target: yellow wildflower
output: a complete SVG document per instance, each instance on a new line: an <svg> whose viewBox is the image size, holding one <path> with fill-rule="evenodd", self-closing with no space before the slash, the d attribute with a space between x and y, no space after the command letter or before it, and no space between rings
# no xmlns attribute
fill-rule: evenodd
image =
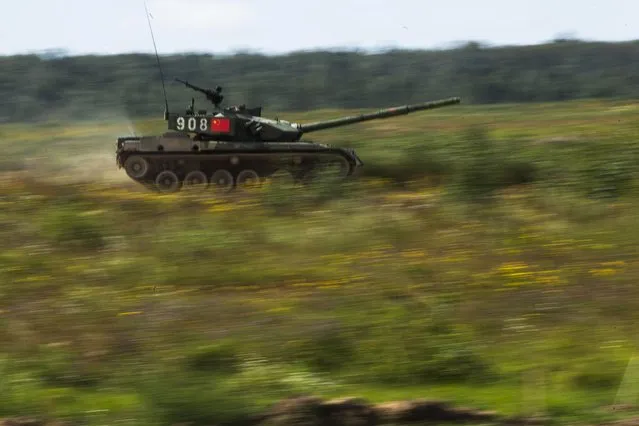
<svg viewBox="0 0 639 426"><path fill-rule="evenodd" d="M507 262L503 264L498 268L499 273L500 272L505 273L512 273L512 272L528 268L528 265L522 262Z"/></svg>
<svg viewBox="0 0 639 426"><path fill-rule="evenodd" d="M591 275L600 277L609 276L615 275L618 272L614 269L610 268L604 268L600 269L592 269L589 271Z"/></svg>
<svg viewBox="0 0 639 426"><path fill-rule="evenodd" d="M117 316L127 316L138 315L144 313L141 311L133 311L129 312L122 312L117 314Z"/></svg>
<svg viewBox="0 0 639 426"><path fill-rule="evenodd" d="M277 308L272 308L267 310L266 312L269 313L274 313L287 312L291 310L291 308L289 307L275 307Z"/></svg>
<svg viewBox="0 0 639 426"><path fill-rule="evenodd" d="M407 258L417 258L426 257L427 253L422 250L412 249L410 250L405 250L401 252L401 256Z"/></svg>
<svg viewBox="0 0 639 426"><path fill-rule="evenodd" d="M603 266L607 266L612 267L618 266L616 267L622 267L626 265L627 264L623 261L612 261L608 262L604 262L600 264Z"/></svg>
<svg viewBox="0 0 639 426"><path fill-rule="evenodd" d="M548 285L558 285L562 283L562 281L560 277L556 275L552 275L548 276L538 276L535 281L539 284Z"/></svg>

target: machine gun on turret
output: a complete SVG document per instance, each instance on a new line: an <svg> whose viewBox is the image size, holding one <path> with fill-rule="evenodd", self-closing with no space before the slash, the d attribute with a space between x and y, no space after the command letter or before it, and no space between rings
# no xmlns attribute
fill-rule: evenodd
<svg viewBox="0 0 639 426"><path fill-rule="evenodd" d="M214 91L208 89L204 89L197 86L191 84L176 77L175 80L183 84L187 87L199 92L203 93L209 101L213 103L216 108L219 108L222 101L223 101L224 97L225 96L221 95L222 89L220 86L216 86Z"/></svg>

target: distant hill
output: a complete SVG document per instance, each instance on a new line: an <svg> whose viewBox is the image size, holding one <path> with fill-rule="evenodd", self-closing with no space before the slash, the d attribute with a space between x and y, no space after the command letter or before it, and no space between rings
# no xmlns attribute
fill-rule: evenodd
<svg viewBox="0 0 639 426"><path fill-rule="evenodd" d="M166 56L162 58L170 103L174 109L184 109L193 95L202 107L206 99L171 80L176 77L210 88L220 84L224 89L225 104L263 105L267 113L271 112L323 108L358 108L381 107L460 95L465 103L539 102L587 98L639 98L639 42L608 43L571 40L557 40L544 45L508 47L484 47L474 42L451 50L397 50L373 54L354 51L332 52L327 51L297 52L285 55L238 54L231 56L192 54ZM164 108L158 69L154 55L130 54L104 56L34 55L0 56L0 122L29 120L87 118L110 114L133 116L161 116Z"/></svg>

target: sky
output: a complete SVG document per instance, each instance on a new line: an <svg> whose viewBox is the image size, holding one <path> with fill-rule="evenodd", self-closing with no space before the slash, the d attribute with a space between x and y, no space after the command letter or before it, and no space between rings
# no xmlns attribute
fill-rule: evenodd
<svg viewBox="0 0 639 426"><path fill-rule="evenodd" d="M566 36L588 40L615 41L639 39L639 28L636 24L639 13L639 1L634 0L307 0L146 0L159 54L187 52L230 53L240 50L272 54L301 50L357 48L369 50L392 48L444 48L470 40L495 45L535 44ZM25 0L5 2L0 21L0 56L60 49L72 54L107 54L137 52L153 52L153 43L146 18L144 0Z"/></svg>

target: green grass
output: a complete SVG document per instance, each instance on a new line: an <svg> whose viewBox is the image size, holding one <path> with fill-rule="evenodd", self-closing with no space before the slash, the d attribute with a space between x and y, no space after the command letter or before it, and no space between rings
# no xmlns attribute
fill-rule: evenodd
<svg viewBox="0 0 639 426"><path fill-rule="evenodd" d="M0 203L0 355L0 415L37 414L86 420L91 424L114 423L170 425L181 421L208 424L240 419L287 395L310 393L326 397L359 395L375 402L417 398L445 398L459 404L514 414L544 413L559 422L590 422L616 417L605 406L637 402L639 373L629 362L635 355L639 299L636 156L638 107L607 102L571 102L563 104L483 107L460 106L318 133L313 140L355 147L366 164L361 177L338 188L314 187L307 192L277 188L219 198L204 194L155 195L130 182L114 164L114 137L128 134L127 122L43 124L34 129L13 125L0 126L0 147L3 152ZM310 121L353 113L340 110L285 115L294 121ZM163 132L162 119L132 122L137 134Z"/></svg>

